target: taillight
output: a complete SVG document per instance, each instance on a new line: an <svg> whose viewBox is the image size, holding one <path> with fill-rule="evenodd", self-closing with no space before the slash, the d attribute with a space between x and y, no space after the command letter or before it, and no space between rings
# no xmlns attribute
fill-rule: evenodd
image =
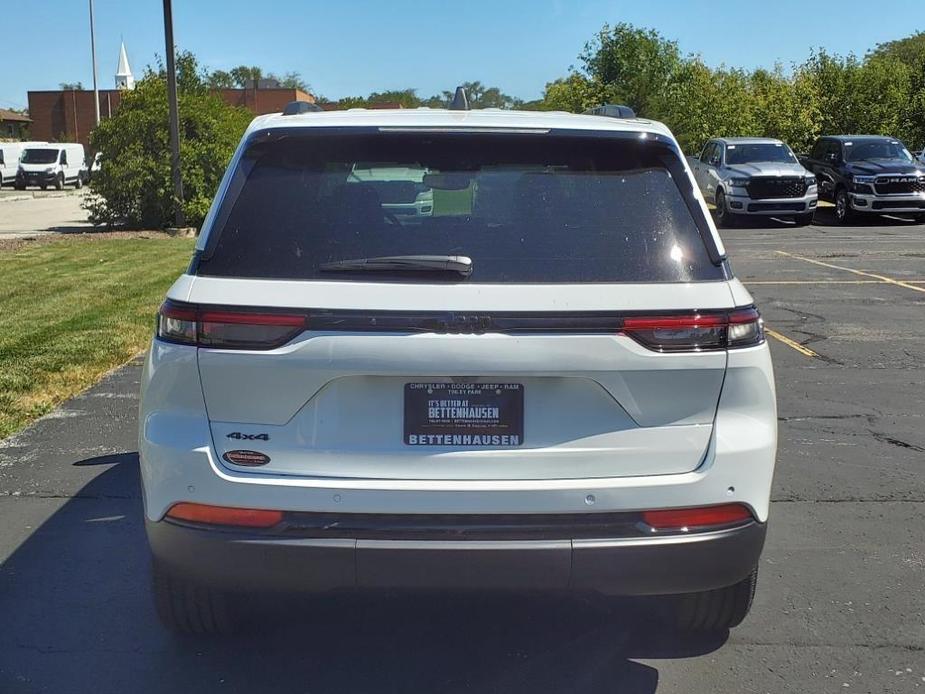
<svg viewBox="0 0 925 694"><path fill-rule="evenodd" d="M267 350L283 345L307 328L307 316L297 314L258 312L231 310L215 310L200 307L180 305L168 300L160 307L157 328L157 337L165 341L202 347L231 349Z"/></svg>
<svg viewBox="0 0 925 694"><path fill-rule="evenodd" d="M754 519L749 509L745 505L733 503L713 506L689 508L643 511L642 516L643 522L653 530L660 531L688 531L696 529L705 529L744 524L750 522Z"/></svg>
<svg viewBox="0 0 925 694"><path fill-rule="evenodd" d="M170 519L203 524L259 528L271 528L282 521L283 515L282 511L270 510L248 509L215 506L184 502L173 505L167 512L166 517Z"/></svg>
<svg viewBox="0 0 925 694"><path fill-rule="evenodd" d="M642 317L626 317L621 331L649 349L665 352L680 351L702 351L752 346L764 342L763 323L757 310L751 307L728 312Z"/></svg>

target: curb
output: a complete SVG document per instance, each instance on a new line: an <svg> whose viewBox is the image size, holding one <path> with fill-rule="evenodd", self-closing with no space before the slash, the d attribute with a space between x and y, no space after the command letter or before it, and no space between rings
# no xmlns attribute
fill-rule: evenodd
<svg viewBox="0 0 925 694"><path fill-rule="evenodd" d="M0 202L10 202L37 199L49 199L73 197L78 197L82 194L77 191L61 191L57 192L41 192L37 195L36 192L25 192L21 194L5 195L0 195Z"/></svg>

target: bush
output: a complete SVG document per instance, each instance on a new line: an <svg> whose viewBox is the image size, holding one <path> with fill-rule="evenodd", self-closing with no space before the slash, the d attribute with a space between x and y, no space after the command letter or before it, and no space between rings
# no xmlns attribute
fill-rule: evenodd
<svg viewBox="0 0 925 694"><path fill-rule="evenodd" d="M102 152L102 168L94 177L92 189L85 204L92 222L109 226L120 225L130 228L162 228L174 224L176 206L171 173L166 78L163 67L156 71L149 67L133 91L125 92L120 108L112 117L101 122L91 135L91 150ZM219 96L208 89L194 57L189 53L181 53L177 58L180 131L180 158L184 189L183 211L190 226L199 226L204 219L225 169L242 135L253 116L247 109L228 106Z"/></svg>

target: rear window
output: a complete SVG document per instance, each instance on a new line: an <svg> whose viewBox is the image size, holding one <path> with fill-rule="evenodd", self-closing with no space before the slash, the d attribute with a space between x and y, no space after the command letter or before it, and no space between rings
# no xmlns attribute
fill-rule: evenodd
<svg viewBox="0 0 925 694"><path fill-rule="evenodd" d="M375 132L350 134L314 132L252 143L244 154L216 217L197 270L199 275L337 281L468 282L483 283L676 282L724 279L724 269L711 261L691 211L675 181L688 183L678 158L667 149L635 138L608 139L529 134ZM403 255L463 256L471 259L472 274L386 270L331 269L322 266L338 261Z"/></svg>

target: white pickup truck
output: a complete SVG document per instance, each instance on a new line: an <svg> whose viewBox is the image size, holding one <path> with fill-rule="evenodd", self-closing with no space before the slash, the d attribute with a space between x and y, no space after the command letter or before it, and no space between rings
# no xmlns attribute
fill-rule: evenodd
<svg viewBox="0 0 925 694"><path fill-rule="evenodd" d="M812 222L818 199L816 177L801 165L792 150L782 141L768 138L716 138L707 142L699 156L687 158L700 190L706 200L715 204L717 221L720 226L732 226L744 216L792 217L797 225L807 225Z"/></svg>

